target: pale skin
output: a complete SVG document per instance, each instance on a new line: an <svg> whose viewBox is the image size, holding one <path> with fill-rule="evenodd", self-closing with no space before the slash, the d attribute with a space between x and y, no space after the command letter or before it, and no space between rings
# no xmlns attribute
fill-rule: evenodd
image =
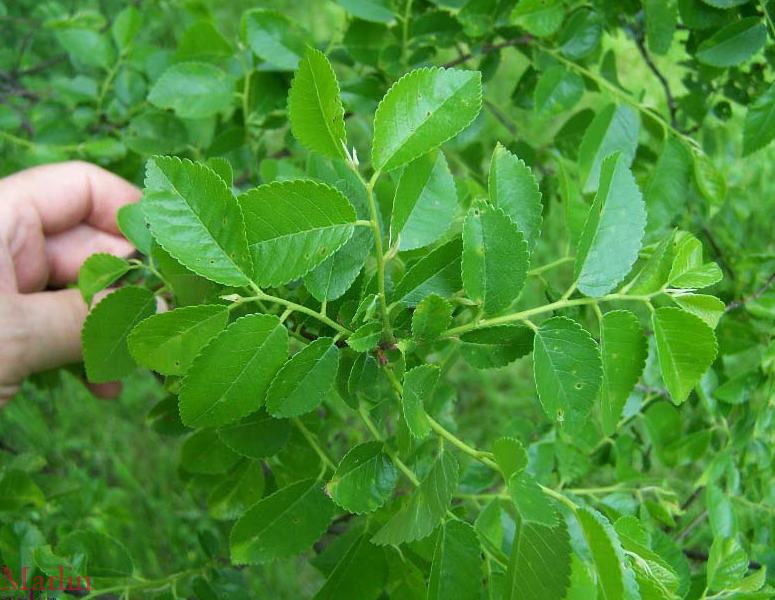
<svg viewBox="0 0 775 600"><path fill-rule="evenodd" d="M94 252L105 252L125 257L133 252L133 247L121 234L116 224L116 213L121 206L139 200L141 193L136 187L119 177L95 165L77 160L31 168L0 179L0 403L5 403L17 393L23 379L30 374L79 361L82 355L80 333L88 308L77 289L56 289L76 281L81 264ZM118 383L92 387L98 395L111 396L118 392Z"/></svg>

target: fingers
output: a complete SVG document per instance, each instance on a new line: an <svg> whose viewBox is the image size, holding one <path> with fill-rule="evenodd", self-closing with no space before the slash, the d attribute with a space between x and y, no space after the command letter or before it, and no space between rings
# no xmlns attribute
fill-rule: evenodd
<svg viewBox="0 0 775 600"><path fill-rule="evenodd" d="M120 236L115 220L116 212L121 206L139 200L141 193L137 188L123 179L95 165L80 161L71 161L30 168L0 180L0 199L18 205L33 205L38 212L43 231L47 234L60 233L79 223L84 222L97 229Z"/></svg>
<svg viewBox="0 0 775 600"><path fill-rule="evenodd" d="M133 250L122 238L116 223L116 213L121 206L139 199L140 191L128 182L92 164L75 161L37 167L23 171L0 180L0 284L0 291L18 291L25 293L43 290L48 282L59 285L75 281L81 264L92 252L105 252L126 256Z"/></svg>
<svg viewBox="0 0 775 600"><path fill-rule="evenodd" d="M88 225L81 224L61 233L53 235L47 238L45 244L45 251L48 258L48 281L50 285L60 286L76 280L81 266L88 257L95 253L107 253L122 257L129 256L134 250L133 246L124 238L98 230Z"/></svg>
<svg viewBox="0 0 775 600"><path fill-rule="evenodd" d="M73 289L24 295L10 294L0 294L0 407L17 393L22 379L33 373L62 366L79 361L82 355L81 344L81 329L88 309L79 292ZM121 391L120 382L88 385L92 392L101 397L108 398L116 397Z"/></svg>
<svg viewBox="0 0 775 600"><path fill-rule="evenodd" d="M18 360L17 372L22 378L32 373L57 367L78 361L82 358L81 341L81 328L88 312L88 308L79 291L74 289L14 296L16 323L11 325L15 338L13 342L17 346Z"/></svg>
<svg viewBox="0 0 775 600"><path fill-rule="evenodd" d="M107 382L109 383L93 384L88 384L88 387L92 393L100 398L111 399L118 397L122 389L122 386L120 382Z"/></svg>

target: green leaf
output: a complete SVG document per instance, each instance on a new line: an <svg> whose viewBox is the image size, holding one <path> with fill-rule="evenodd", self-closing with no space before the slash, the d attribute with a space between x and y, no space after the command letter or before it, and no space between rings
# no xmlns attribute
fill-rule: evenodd
<svg viewBox="0 0 775 600"><path fill-rule="evenodd" d="M251 459L261 459L276 455L285 446L289 439L291 431L291 421L276 419L270 416L263 408L262 409L234 424L221 428L217 430L218 436L234 452Z"/></svg>
<svg viewBox="0 0 775 600"><path fill-rule="evenodd" d="M129 351L138 364L154 370L164 375L184 375L196 356L205 344L226 327L228 320L228 308L221 305L199 305L201 306L183 307L149 317L136 326L127 339Z"/></svg>
<svg viewBox="0 0 775 600"><path fill-rule="evenodd" d="M685 205L685 198L688 196L692 165L692 158L684 143L671 135L665 141L660 151L656 166L644 189L644 195L648 212L647 227L648 231L657 231L667 228L682 211Z"/></svg>
<svg viewBox="0 0 775 600"><path fill-rule="evenodd" d="M224 285L243 286L248 284L251 268L242 214L226 183L213 171L204 165L172 157L156 157L149 160L146 167L145 192L142 202L142 207L155 239L166 251L191 271Z"/></svg>
<svg viewBox="0 0 775 600"><path fill-rule="evenodd" d="M153 240L152 236L148 228L141 204L139 203L131 203L123 206L118 210L116 218L118 227L125 238L133 244L142 254L149 255Z"/></svg>
<svg viewBox="0 0 775 600"><path fill-rule="evenodd" d="M417 343L426 343L431 342L438 338L448 327L451 321L453 309L452 305L446 300L435 294L431 294L422 300L417 306L412 316L412 336Z"/></svg>
<svg viewBox="0 0 775 600"><path fill-rule="evenodd" d="M209 514L215 519L224 520L233 520L240 517L263 496L265 485L265 480L261 464L257 462L247 462L213 488L207 500Z"/></svg>
<svg viewBox="0 0 775 600"><path fill-rule="evenodd" d="M392 23L395 19L390 0L336 0L337 4L343 7L347 12L360 19L380 23Z"/></svg>
<svg viewBox="0 0 775 600"><path fill-rule="evenodd" d="M325 54L315 48L308 48L292 81L288 97L289 120L293 134L304 147L331 158L345 158L346 134L344 120L344 110L340 96L339 86L333 69Z"/></svg>
<svg viewBox="0 0 775 600"><path fill-rule="evenodd" d="M674 256L673 251L674 247L673 243L675 232L671 232L663 238L657 245L653 247L648 258L630 285L629 294L651 294L662 290L667 285L668 279Z"/></svg>
<svg viewBox="0 0 775 600"><path fill-rule="evenodd" d="M291 180L262 185L240 195L237 200L243 211L247 230L247 239L253 261L255 281L261 286L275 287L301 277L334 253L352 237L356 216L353 207L342 193L335 188L309 180Z"/></svg>
<svg viewBox="0 0 775 600"><path fill-rule="evenodd" d="M184 469L191 473L210 475L226 473L239 462L241 457L225 445L218 437L214 430L201 430L195 432L186 438L181 448L181 464Z"/></svg>
<svg viewBox="0 0 775 600"><path fill-rule="evenodd" d="M448 230L452 224L457 206L457 195L455 184L443 153L439 151L429 153L416 159L403 168L395 193L390 230L391 244L399 240L399 250L411 250L429 245L441 238Z"/></svg>
<svg viewBox="0 0 775 600"><path fill-rule="evenodd" d="M347 343L351 348L357 352L367 352L376 347L382 336L383 327L381 322L377 321L373 321L365 324L358 328L351 336L347 338Z"/></svg>
<svg viewBox="0 0 775 600"><path fill-rule="evenodd" d="M97 304L92 310L84 323L82 334L82 341L87 378L90 382L97 383L107 382L119 379L131 373L136 366L127 346L127 338L134 327L141 321L154 313L156 306L156 299L150 291L138 287L128 286L111 293Z"/></svg>
<svg viewBox="0 0 775 600"><path fill-rule="evenodd" d="M151 155L156 154L169 154L181 151L185 146L189 135L182 121L167 111L148 111L139 114L131 119L123 138L124 142L129 149L139 154Z"/></svg>
<svg viewBox="0 0 775 600"><path fill-rule="evenodd" d="M397 471L391 459L384 451L382 442L373 441L354 446L344 457L338 466L333 476L326 486L326 491L335 503L349 512L357 514L369 513L378 509L390 499L397 481Z"/></svg>
<svg viewBox="0 0 775 600"><path fill-rule="evenodd" d="M84 261L79 271L78 286L86 303L90 303L96 293L106 288L129 271L132 267L126 260L106 253L98 253L92 255Z"/></svg>
<svg viewBox="0 0 775 600"><path fill-rule="evenodd" d="M266 404L267 411L274 417L281 418L295 417L312 411L321 403L334 384L339 366L339 351L331 338L322 337L317 339L294 355L289 361L284 364L273 380L267 393Z"/></svg>
<svg viewBox="0 0 775 600"><path fill-rule="evenodd" d="M460 264L462 249L462 241L457 238L435 249L412 265L404 276L394 288L392 300L408 307L414 307L429 295L434 294L444 297L450 297L462 287Z"/></svg>
<svg viewBox="0 0 775 600"><path fill-rule="evenodd" d="M186 62L170 66L153 85L148 96L148 101L157 108L173 110L178 117L189 119L199 119L213 116L230 108L233 102L234 82L231 76L219 68L208 63Z"/></svg>
<svg viewBox="0 0 775 600"><path fill-rule="evenodd" d="M206 61L230 56L234 53L234 49L230 43L212 22L208 20L201 20L194 23L183 32L179 40L175 54L176 61L193 60L201 60Z"/></svg>
<svg viewBox="0 0 775 600"><path fill-rule="evenodd" d="M28 474L17 469L10 469L5 471L0 482L0 510L7 511L18 512L26 506L31 505L42 509L46 504L46 498L43 492Z"/></svg>
<svg viewBox="0 0 775 600"><path fill-rule="evenodd" d="M205 165L212 170L231 188L234 184L234 172L231 163L226 159L222 157L211 157L206 160Z"/></svg>
<svg viewBox="0 0 775 600"><path fill-rule="evenodd" d="M355 281L371 251L374 242L372 230L366 227L356 227L352 237L337 251L304 276L304 283L307 289L318 301L339 299L350 288Z"/></svg>
<svg viewBox="0 0 775 600"><path fill-rule="evenodd" d="M620 539L623 550L627 553L629 566L634 572L641 598L652 598L670 600L674 600L682 596L676 594L679 583L679 579L673 568L658 554L651 550L649 536L636 518L631 516L626 516L618 519L614 524L614 528Z"/></svg>
<svg viewBox="0 0 775 600"><path fill-rule="evenodd" d="M768 145L775 137L775 84L770 86L767 90L755 99L753 103L749 105L745 119L743 131L743 156L747 156Z"/></svg>
<svg viewBox="0 0 775 600"><path fill-rule="evenodd" d="M264 68L286 71L291 71L296 69L305 51L304 33L286 16L278 12L258 8L244 12L241 23L241 39L253 52L257 56L267 62Z"/></svg>
<svg viewBox="0 0 775 600"><path fill-rule="evenodd" d="M623 156L618 153L605 159L600 170L599 188L589 212L579 242L574 270L579 290L588 296L599 297L609 293L624 279L637 259L646 225L646 211L642 196Z"/></svg>
<svg viewBox="0 0 775 600"><path fill-rule="evenodd" d="M652 320L660 368L662 377L674 403L679 405L685 401L702 376L714 361L717 353L717 343L712 329L699 317L677 308L663 307L656 310L652 316Z"/></svg>
<svg viewBox="0 0 775 600"><path fill-rule="evenodd" d="M496 439L492 447L492 452L505 481L508 482L512 475L519 473L527 467L528 461L528 455L521 441L516 438L504 436Z"/></svg>
<svg viewBox="0 0 775 600"><path fill-rule="evenodd" d="M597 600L597 590L596 583L588 567L586 562L581 560L576 553L571 556L571 568L570 585L564 600Z"/></svg>
<svg viewBox="0 0 775 600"><path fill-rule="evenodd" d="M375 113L372 161L374 168L381 171L389 171L410 162L452 138L468 126L477 116L481 110L482 98L481 76L480 72L437 68L425 68L412 71L404 76L393 85L381 101Z"/></svg>
<svg viewBox="0 0 775 600"><path fill-rule="evenodd" d="M554 501L543 492L531 474L523 472L513 474L508 481L508 488L509 494L523 524L533 523L553 528L558 522L558 513Z"/></svg>
<svg viewBox="0 0 775 600"><path fill-rule="evenodd" d="M233 527L230 536L231 559L233 564L255 564L266 563L278 558L294 556L310 548L329 526L336 513L335 506L323 492L318 481L309 479L296 482L259 501Z"/></svg>
<svg viewBox="0 0 775 600"><path fill-rule="evenodd" d="M518 526L512 546L506 577L506 589L503 600L563 600L570 584L571 562L571 547L567 527L561 519L557 526L551 527L521 522Z"/></svg>
<svg viewBox="0 0 775 600"><path fill-rule="evenodd" d="M550 420L559 424L571 431L577 431L584 425L590 412L601 382L602 374L601 359L597 345L589 333L577 322L565 317L552 317L541 324L534 338L534 371L538 395L545 413Z"/></svg>
<svg viewBox="0 0 775 600"><path fill-rule="evenodd" d="M593 10L581 8L570 14L559 37L560 49L563 55L571 59L576 60L586 57L598 48L602 36L603 26L603 20L600 14Z"/></svg>
<svg viewBox="0 0 775 600"><path fill-rule="evenodd" d="M465 220L463 232L462 278L466 294L474 301L483 304L485 314L494 315L508 308L518 297L525 283L529 262L528 245L521 231L503 210L485 204L470 210Z"/></svg>
<svg viewBox="0 0 775 600"><path fill-rule="evenodd" d="M531 352L533 345L533 330L523 325L502 325L479 329L464 333L460 338L461 342L460 349L461 354L468 363L477 368L484 369L503 367Z"/></svg>
<svg viewBox="0 0 775 600"><path fill-rule="evenodd" d="M154 242L151 248L150 256L162 278L168 285L178 306L199 305L205 303L217 301L223 292L223 286L198 275L184 266L167 252L158 244Z"/></svg>
<svg viewBox="0 0 775 600"><path fill-rule="evenodd" d="M703 320L706 324L715 329L719 321L725 312L726 308L725 304L720 300L713 296L701 294L677 294L671 296L672 301L685 311L694 314Z"/></svg>
<svg viewBox="0 0 775 600"><path fill-rule="evenodd" d="M695 151L693 154L693 166L694 180L702 196L709 202L711 206L720 206L725 199L727 192L727 183L724 174L719 170L711 159L706 154Z"/></svg>
<svg viewBox="0 0 775 600"><path fill-rule="evenodd" d="M587 507L581 507L576 512L576 517L580 525L598 575L598 588L601 592L602 597L607 599L636 600L640 599L634 575L626 560L624 551L618 536L612 525L602 514L595 510Z"/></svg>
<svg viewBox="0 0 775 600"><path fill-rule="evenodd" d="M126 548L117 540L107 535L89 530L77 530L68 532L61 540L57 548L59 555L71 555L80 554L85 556L85 574L92 578L127 578L133 574L134 566L132 557Z"/></svg>
<svg viewBox="0 0 775 600"><path fill-rule="evenodd" d="M402 405L404 418L412 436L421 439L427 436L431 429L429 420L425 408L425 403L429 401L440 376L440 369L437 365L424 364L407 371L404 375Z"/></svg>
<svg viewBox="0 0 775 600"><path fill-rule="evenodd" d="M740 65L760 50L765 44L767 37L767 29L760 17L747 17L726 25L698 46L695 55L697 60L705 64L717 67L730 67Z"/></svg>
<svg viewBox="0 0 775 600"><path fill-rule="evenodd" d="M637 149L640 126L638 113L628 106L610 104L597 114L586 130L579 148L579 161L578 165L582 183L582 192L589 193L597 191L603 162L608 156L616 152L621 152L624 165L628 167L632 163Z"/></svg>
<svg viewBox="0 0 775 600"><path fill-rule="evenodd" d="M520 0L511 13L511 22L523 28L530 33L538 37L546 37L556 32L561 26L565 13L561 0Z"/></svg>
<svg viewBox="0 0 775 600"><path fill-rule="evenodd" d="M142 27L143 17L139 10L134 6L130 5L121 10L116 16L111 26L111 33L117 47L121 50L130 46L133 42L135 37Z"/></svg>
<svg viewBox="0 0 775 600"><path fill-rule="evenodd" d="M467 523L456 519L450 519L443 524L438 534L429 576L427 600L480 600L482 592L482 572L481 557L482 551L474 528Z"/></svg>
<svg viewBox="0 0 775 600"><path fill-rule="evenodd" d="M223 332L208 343L194 360L180 388L180 410L183 423L190 427L219 427L235 421L257 410L263 405L266 392L273 378L286 359L288 352L288 333L278 318L270 315L253 314L241 318L229 325Z"/></svg>
<svg viewBox="0 0 775 600"><path fill-rule="evenodd" d="M534 93L534 100L536 112L543 116L554 116L570 110L578 103L584 93L584 82L580 75L567 69L561 65L556 65L543 72L537 83Z"/></svg>
<svg viewBox="0 0 775 600"><path fill-rule="evenodd" d="M746 4L750 2L750 0L701 0L709 6L720 9L728 9L732 8Z"/></svg>
<svg viewBox="0 0 775 600"><path fill-rule="evenodd" d="M603 375L601 393L601 419L604 433L610 436L615 432L627 399L632 392L644 369L648 351L646 339L637 316L628 310L616 310L605 313L600 323L600 341Z"/></svg>
<svg viewBox="0 0 775 600"><path fill-rule="evenodd" d="M670 48L677 27L678 15L678 5L676 0L645 0L643 4L646 22L646 37L648 46L652 53L659 55L665 55Z"/></svg>
<svg viewBox="0 0 775 600"><path fill-rule="evenodd" d="M713 262L705 263L703 259L703 250L701 242L690 234L678 234L675 245L674 257L668 279L668 283L672 288L687 289L698 289L710 286L722 280L723 275L718 265Z"/></svg>
<svg viewBox="0 0 775 600"><path fill-rule="evenodd" d="M423 481L404 502L399 509L370 540L376 545L396 545L421 539L430 535L444 517L457 486L459 477L459 469L457 461L450 452L442 452Z"/></svg>
<svg viewBox="0 0 775 600"><path fill-rule="evenodd" d="M314 597L315 600L374 600L380 596L388 574L388 568L384 549L376 547L368 541L368 536L364 535L356 539L330 574L326 582Z"/></svg>
<svg viewBox="0 0 775 600"><path fill-rule="evenodd" d="M115 61L115 52L108 36L91 29L76 27L66 27L54 31L57 40L76 63L93 67L98 67L107 71Z"/></svg>
<svg viewBox="0 0 775 600"><path fill-rule="evenodd" d="M748 570L749 561L747 556L736 537L732 536L715 537L710 549L707 566L707 577L709 591L721 591L732 587L742 579Z"/></svg>
<svg viewBox="0 0 775 600"><path fill-rule="evenodd" d="M522 160L498 143L493 153L489 168L488 185L490 202L495 206L503 210L517 226L528 242L530 249L534 248L539 235L542 219L542 196L536 179L531 170Z"/></svg>

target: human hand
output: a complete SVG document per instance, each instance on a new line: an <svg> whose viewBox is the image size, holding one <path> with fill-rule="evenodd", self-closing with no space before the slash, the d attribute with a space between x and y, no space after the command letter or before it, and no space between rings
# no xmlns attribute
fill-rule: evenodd
<svg viewBox="0 0 775 600"><path fill-rule="evenodd" d="M57 287L76 281L81 264L93 253L105 252L124 257L132 253L133 246L122 237L116 223L116 212L121 206L138 200L141 194L137 188L121 178L93 164L73 161L30 168L0 180L0 403L6 402L17 392L23 379L33 373L78 361L81 357L81 330L88 308L77 288L43 292L48 286ZM117 384L105 384L93 390L101 395L114 395L118 390Z"/></svg>

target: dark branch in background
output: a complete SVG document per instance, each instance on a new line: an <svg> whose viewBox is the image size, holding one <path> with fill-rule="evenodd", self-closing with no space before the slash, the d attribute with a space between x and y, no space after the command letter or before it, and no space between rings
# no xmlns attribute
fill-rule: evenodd
<svg viewBox="0 0 775 600"><path fill-rule="evenodd" d="M775 284L775 273L773 271L763 285L750 295L739 300L736 300L727 305L725 312L729 312L741 308L747 303L755 300L759 298L771 287Z"/></svg>
<svg viewBox="0 0 775 600"><path fill-rule="evenodd" d="M491 112L498 122L502 125L514 136L516 136L517 128L510 118L505 114L495 105L490 101L484 98L484 106Z"/></svg>
<svg viewBox="0 0 775 600"><path fill-rule="evenodd" d="M688 558L696 561L707 562L709 558L709 554L703 551L700 551L688 549L683 550L684 555ZM763 567L759 562L751 560L748 565L749 569L754 570L759 570Z"/></svg>
<svg viewBox="0 0 775 600"><path fill-rule="evenodd" d="M659 81L663 88L669 113L669 118L671 126L675 129L681 131L678 127L676 115L677 110L677 106L668 81L653 61L645 45L643 33L633 31L634 40L639 51L646 64Z"/></svg>
<svg viewBox="0 0 775 600"><path fill-rule="evenodd" d="M443 65L444 68L451 68L464 63L476 56L485 55L503 48L529 44L532 40L532 36L524 35L495 44L484 44L478 52L464 54L453 60L448 62Z"/></svg>
<svg viewBox="0 0 775 600"><path fill-rule="evenodd" d="M718 261L723 269L726 270L732 280L736 280L736 274L726 259L721 247L708 227L703 226L702 231L712 248L716 256L715 257Z"/></svg>
<svg viewBox="0 0 775 600"><path fill-rule="evenodd" d="M15 76L20 77L34 75L40 73L67 60L66 55L61 55L48 60L44 61L37 65L17 72Z"/></svg>

